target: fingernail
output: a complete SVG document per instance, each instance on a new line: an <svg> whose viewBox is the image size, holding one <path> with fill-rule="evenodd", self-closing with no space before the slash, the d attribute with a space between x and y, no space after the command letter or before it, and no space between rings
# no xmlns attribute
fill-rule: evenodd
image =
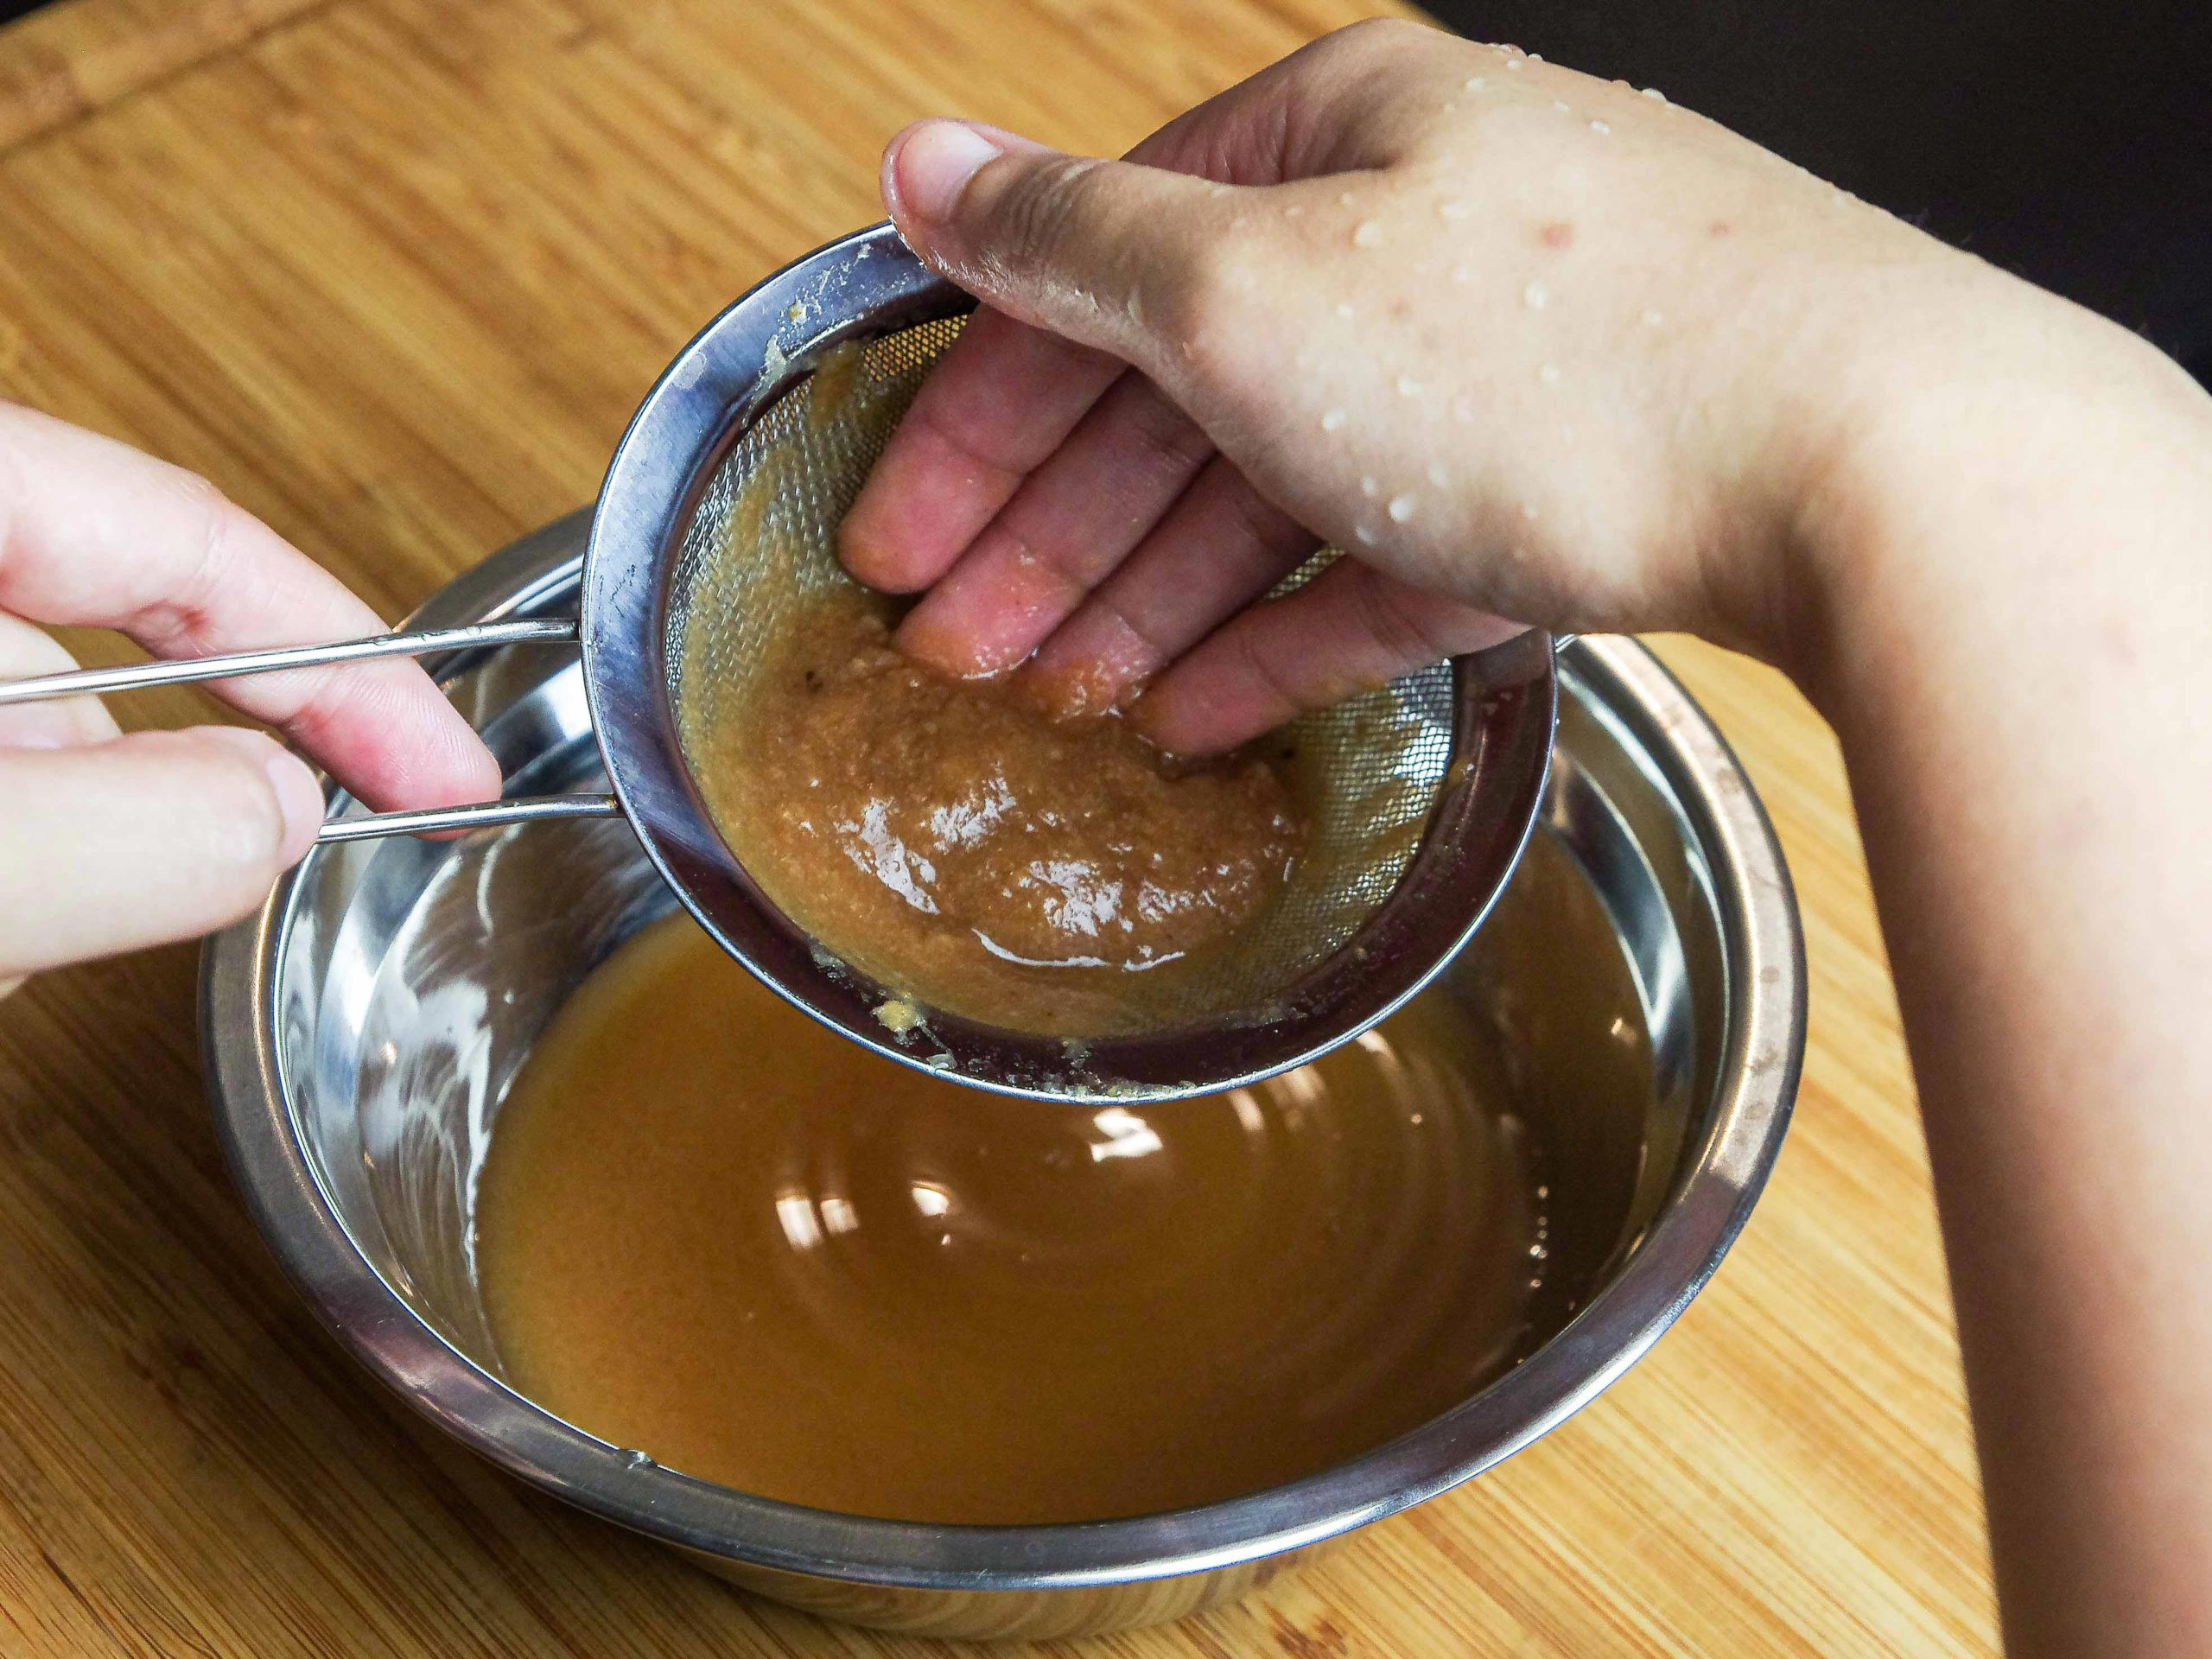
<svg viewBox="0 0 2212 1659"><path fill-rule="evenodd" d="M283 815L285 829L284 847L289 858L302 855L323 825L325 810L324 796L311 771L300 759L278 747L267 756L264 764Z"/></svg>
<svg viewBox="0 0 2212 1659"><path fill-rule="evenodd" d="M195 728L192 734L228 747L241 757L260 764L269 780L279 810L283 833L276 855L287 866L303 855L321 827L326 807L321 791L311 770L270 734L251 728L220 725Z"/></svg>
<svg viewBox="0 0 2212 1659"><path fill-rule="evenodd" d="M968 183L984 164L1005 153L1001 146L963 122L936 120L924 123L912 130L899 147L893 163L898 203L918 219L940 224L951 217Z"/></svg>

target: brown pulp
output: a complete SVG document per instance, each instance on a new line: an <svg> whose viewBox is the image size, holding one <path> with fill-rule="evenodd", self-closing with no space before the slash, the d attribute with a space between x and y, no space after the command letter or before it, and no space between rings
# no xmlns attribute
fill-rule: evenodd
<svg viewBox="0 0 2212 1659"><path fill-rule="evenodd" d="M762 989L687 919L655 923L594 973L544 1033L499 1114L479 1192L478 1262L486 1313L508 1378L528 1396L598 1437L734 1488L818 1508L926 1522L1041 1523L1106 1518L1213 1502L1321 1471L1423 1423L1511 1365L1529 1344L1545 1226L1495 1036L1446 991L1432 991L1351 1046L1261 1085L1145 1109L993 1097L893 1064L830 1033Z"/></svg>
<svg viewBox="0 0 2212 1659"><path fill-rule="evenodd" d="M1187 976L1205 971L1209 950L1251 922L1280 894L1303 834L1300 813L1283 779L1267 760L1250 756L1189 769L1174 766L1114 716L1055 721L1005 682L957 682L916 664L891 646L881 603L849 585L811 596L732 706L687 742L710 815L749 874L784 912L841 957L905 997L988 1023L1074 1039L1113 1033L1167 1020Z"/></svg>

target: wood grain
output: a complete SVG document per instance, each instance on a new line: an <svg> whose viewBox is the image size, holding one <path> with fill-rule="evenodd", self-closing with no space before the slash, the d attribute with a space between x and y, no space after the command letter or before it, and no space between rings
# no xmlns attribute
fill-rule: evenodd
<svg viewBox="0 0 2212 1659"><path fill-rule="evenodd" d="M393 613L501 543L588 498L635 399L679 344L733 295L792 254L875 216L874 155L890 130L922 112L962 112L1103 151L1354 14L1349 0L729 0L74 1L0 38L0 391L202 470ZM199 1092L190 952L175 949L44 977L0 1007L0 1651L85 1654L924 1655L937 1644L861 1634L743 1597L662 1551L524 1491L413 1419L324 1340L254 1236L222 1170ZM1362 1537L1234 1608L1168 1628L1048 1649L1089 1656L1984 1654L1996 1644L1982 1522L1925 1160L1887 975L1834 744L1812 713L1772 674L1700 645L1662 647L1734 741L1772 810L1801 889L1813 972L1811 1043L1797 1122L1766 1199L1720 1274L1655 1352L1574 1422L1477 1483ZM197 693L130 704L138 719L207 718Z"/></svg>
<svg viewBox="0 0 2212 1659"><path fill-rule="evenodd" d="M0 148L10 147L104 107L245 41L321 3L319 0L63 0L14 24L4 51L0 51Z"/></svg>

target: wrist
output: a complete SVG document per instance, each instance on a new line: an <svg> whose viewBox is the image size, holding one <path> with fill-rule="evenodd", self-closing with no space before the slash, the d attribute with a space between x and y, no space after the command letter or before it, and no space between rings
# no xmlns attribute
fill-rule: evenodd
<svg viewBox="0 0 2212 1659"><path fill-rule="evenodd" d="M2169 359L2124 328L1979 264L1952 296L1853 361L1841 378L1834 424L1789 522L1786 601L1778 604L1771 657L1833 722L1862 696L1868 676L1897 677L1900 652L1920 663L1960 660L1977 640L2033 652L2041 640L2060 652L2090 613L2154 607L2180 549L2171 531L2174 503L2202 508L2212 440L2212 400Z"/></svg>

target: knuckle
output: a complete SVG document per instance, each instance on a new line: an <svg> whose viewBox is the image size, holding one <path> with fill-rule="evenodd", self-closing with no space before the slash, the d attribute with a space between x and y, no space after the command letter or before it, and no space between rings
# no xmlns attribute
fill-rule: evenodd
<svg viewBox="0 0 2212 1659"><path fill-rule="evenodd" d="M1235 629L1231 636L1238 663L1251 683L1280 709L1297 709L1309 706L1311 701L1295 672L1259 636L1262 631L1256 628Z"/></svg>
<svg viewBox="0 0 2212 1659"><path fill-rule="evenodd" d="M1160 271L1155 283L1159 298L1147 308L1173 344L1191 384L1214 401L1237 403L1255 390L1263 391L1268 360L1281 338L1264 319L1267 254L1255 236L1234 232L1196 235Z"/></svg>
<svg viewBox="0 0 2212 1659"><path fill-rule="evenodd" d="M220 488L202 475L181 468L171 467L165 472L165 480L180 517L194 524L208 547L217 545L227 532L227 520L237 509Z"/></svg>
<svg viewBox="0 0 2212 1659"><path fill-rule="evenodd" d="M1259 491L1240 477L1240 486L1230 493L1230 533L1263 556L1265 568L1273 569L1284 556L1300 553L1313 543L1299 522L1268 500Z"/></svg>
<svg viewBox="0 0 2212 1659"><path fill-rule="evenodd" d="M1325 63L1365 67L1396 60L1408 54L1433 52L1439 42L1439 30L1406 18L1377 16L1358 20L1323 37L1314 45L1318 57Z"/></svg>
<svg viewBox="0 0 2212 1659"><path fill-rule="evenodd" d="M175 639L189 642L220 591L243 512L216 485L200 475L181 468L169 468L165 477L180 525L191 527L196 552L192 563L159 604L150 608L148 622Z"/></svg>
<svg viewBox="0 0 2212 1659"><path fill-rule="evenodd" d="M1443 658L1446 653L1430 633L1426 604L1411 597L1407 590L1370 579L1356 584L1357 612L1363 626L1394 672Z"/></svg>
<svg viewBox="0 0 2212 1659"><path fill-rule="evenodd" d="M1055 156L1028 168L1000 200L996 214L1000 244L1010 257L1029 263L1052 265L1083 229L1095 223L1106 211L1109 192L1104 188L1101 164L1090 157Z"/></svg>
<svg viewBox="0 0 2212 1659"><path fill-rule="evenodd" d="M1173 658L1177 642L1160 620L1142 607L1132 606L1117 594L1102 589L1089 602L1093 610L1092 628L1116 637L1132 649L1127 664L1133 680L1150 676Z"/></svg>
<svg viewBox="0 0 2212 1659"><path fill-rule="evenodd" d="M1420 41L1433 41L1437 31L1402 17L1373 16L1359 20L1337 31L1328 38L1347 48L1370 50L1400 48Z"/></svg>
<svg viewBox="0 0 2212 1659"><path fill-rule="evenodd" d="M1212 447L1202 429L1154 388L1130 426L1131 436L1139 451L1140 463L1150 474L1171 478L1188 474L1202 463Z"/></svg>

